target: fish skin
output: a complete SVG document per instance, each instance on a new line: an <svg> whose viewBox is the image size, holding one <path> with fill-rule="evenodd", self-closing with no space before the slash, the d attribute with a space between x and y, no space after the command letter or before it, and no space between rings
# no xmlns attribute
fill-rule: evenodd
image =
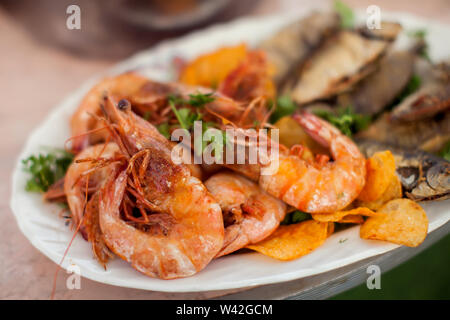
<svg viewBox="0 0 450 320"><path fill-rule="evenodd" d="M394 156L396 164L396 171L401 181L404 192L407 197L415 201L436 200L442 200L450 198L450 163L442 158L426 152L419 150L404 149L387 144L364 139L356 139L355 141L362 152L368 157L372 156L376 152L386 150L390 150Z"/></svg>
<svg viewBox="0 0 450 320"><path fill-rule="evenodd" d="M392 111L390 117L391 121L402 122L430 119L438 113L443 112L450 109L450 66L447 62L437 65L433 65L427 61L418 60L416 68L421 79L422 84L418 90L406 98L397 106Z"/></svg>
<svg viewBox="0 0 450 320"><path fill-rule="evenodd" d="M399 122L416 121L431 118L440 112L450 109L450 83L446 84L431 84L422 88L417 92L406 98L402 104L391 113L391 120Z"/></svg>
<svg viewBox="0 0 450 320"><path fill-rule="evenodd" d="M286 89L290 94L293 100L299 104L302 105L315 101L328 98L351 89L357 82L376 70L377 63L385 53L391 42L377 39L369 39L356 32L346 30L342 30L333 37L328 40L309 60L299 75L298 81Z"/></svg>
<svg viewBox="0 0 450 320"><path fill-rule="evenodd" d="M356 113L368 115L376 115L392 103L396 97L400 94L407 84L412 75L415 55L407 51L396 51L383 58L380 62L377 70L358 83L352 91L339 95L337 100L339 106L351 106Z"/></svg>
<svg viewBox="0 0 450 320"><path fill-rule="evenodd" d="M367 130L359 132L355 137L373 140L378 142L385 143L408 149L420 149L429 152L435 153L441 150L450 138L450 112L446 112L435 115L432 119L426 119L419 121L401 122L399 123L391 121L389 113L382 114L376 121L371 124Z"/></svg>
<svg viewBox="0 0 450 320"><path fill-rule="evenodd" d="M302 65L307 59L324 41L328 36L333 34L339 29L340 23L340 17L334 12L314 12L314 13L293 22L282 28L272 36L266 39L259 44L258 49L262 49L266 54L270 63L275 67L275 72L273 78L278 88L282 87L293 71Z"/></svg>

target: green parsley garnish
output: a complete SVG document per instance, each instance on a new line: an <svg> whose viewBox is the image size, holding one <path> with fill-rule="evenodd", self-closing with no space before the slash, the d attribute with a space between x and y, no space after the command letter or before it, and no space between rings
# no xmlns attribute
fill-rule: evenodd
<svg viewBox="0 0 450 320"><path fill-rule="evenodd" d="M407 35L411 37L419 38L420 39L424 39L427 33L428 32L424 29L417 29L415 30L411 30L407 32Z"/></svg>
<svg viewBox="0 0 450 320"><path fill-rule="evenodd" d="M196 113L192 111L188 108L182 108L177 110L175 107L171 107L174 112L182 128L185 129L189 131L193 126L195 121L197 121L201 120L202 116L200 113Z"/></svg>
<svg viewBox="0 0 450 320"><path fill-rule="evenodd" d="M24 171L28 172L31 176L27 182L25 187L26 191L35 192L46 192L50 186L64 176L69 166L73 160L73 155L63 150L55 149L52 152L46 155L40 154L36 156L34 155L22 160L22 163L24 167Z"/></svg>
<svg viewBox="0 0 450 320"><path fill-rule="evenodd" d="M178 121L183 129L188 130L192 128L195 121L201 120L202 114L198 112L195 112L188 108L183 108L177 109L176 106L179 105L189 105L198 108L202 107L206 104L211 102L215 100L213 93L203 94L200 93L196 94L189 94L190 99L186 100L174 95L170 95L168 98L169 104Z"/></svg>
<svg viewBox="0 0 450 320"><path fill-rule="evenodd" d="M148 121L150 119L151 113L150 111L146 111L143 115L143 118Z"/></svg>
<svg viewBox="0 0 450 320"><path fill-rule="evenodd" d="M285 95L278 98L275 111L272 114L270 119L271 123L274 123L284 116L288 116L295 112L297 108L297 106L292 100L289 96Z"/></svg>
<svg viewBox="0 0 450 320"><path fill-rule="evenodd" d="M203 107L204 105L214 101L215 99L214 95L213 97L213 92L205 94L198 93L196 94L189 94L190 99L184 102L187 104L196 107Z"/></svg>
<svg viewBox="0 0 450 320"><path fill-rule="evenodd" d="M287 214L286 215L284 219L281 223L281 224L286 225L298 223L303 221L311 219L311 215L307 213L303 212L299 210L297 210Z"/></svg>
<svg viewBox="0 0 450 320"><path fill-rule="evenodd" d="M421 85L422 81L419 75L414 74L411 78L406 87L405 88L404 92L402 92L403 96L404 97L405 97L413 93L419 89Z"/></svg>
<svg viewBox="0 0 450 320"><path fill-rule="evenodd" d="M156 126L156 127L158 130L165 138L170 139L170 127L168 123L163 123L161 124Z"/></svg>
<svg viewBox="0 0 450 320"><path fill-rule="evenodd" d="M197 137L194 141L194 149L196 156L201 156L209 144L214 151L215 158L219 161L222 159L223 153L225 149L230 140L225 130L221 130L217 128L214 128L215 124L210 122L202 122L202 134ZM219 131L221 136L218 141L215 135L212 135L209 143L203 139L205 132L209 129L215 129ZM216 149L220 151L220 154L215 154ZM208 136L204 138L209 138Z"/></svg>
<svg viewBox="0 0 450 320"><path fill-rule="evenodd" d="M168 99L170 104L179 105L189 105L197 108L202 107L206 104L214 101L215 97L213 96L214 92L212 92L205 94L199 93L193 94L189 94L189 99L184 99L178 96L174 95L169 95Z"/></svg>
<svg viewBox="0 0 450 320"><path fill-rule="evenodd" d="M202 115L199 113L195 113L190 110L192 109L187 108L183 108L177 109L172 101L169 102L171 108L182 128L189 131L193 126L194 122L201 119Z"/></svg>
<svg viewBox="0 0 450 320"><path fill-rule="evenodd" d="M355 16L352 9L343 2L339 0L335 0L337 1L334 1L334 7L335 11L339 14L341 22L341 27L344 28L351 28L354 26L355 22Z"/></svg>
<svg viewBox="0 0 450 320"><path fill-rule="evenodd" d="M429 61L431 61L430 56L429 58L429 53L428 51L429 47L426 41L427 30L423 29L417 29L415 30L411 30L406 33L409 37L415 38L419 40L423 41L424 45L422 49L419 53L423 58Z"/></svg>
<svg viewBox="0 0 450 320"><path fill-rule="evenodd" d="M443 148L439 153L439 157L440 156L445 159L445 160L450 161L450 141L448 141Z"/></svg>
<svg viewBox="0 0 450 320"><path fill-rule="evenodd" d="M394 100L387 109L390 110L395 106L399 104L407 97L415 92L420 88L422 81L419 75L413 74L410 79L408 83L402 91Z"/></svg>
<svg viewBox="0 0 450 320"><path fill-rule="evenodd" d="M339 129L341 132L350 137L353 134L365 129L369 125L371 120L370 116L359 114L353 112L351 106L346 108L339 108L336 114L326 110L315 110L314 113L318 116L329 122Z"/></svg>

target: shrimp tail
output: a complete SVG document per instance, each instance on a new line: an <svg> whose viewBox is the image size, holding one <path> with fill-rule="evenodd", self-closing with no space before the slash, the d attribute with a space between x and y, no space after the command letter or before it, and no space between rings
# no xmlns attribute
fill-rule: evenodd
<svg viewBox="0 0 450 320"><path fill-rule="evenodd" d="M336 128L333 127L324 121L319 118L315 116L311 113L306 111L301 111L303 112L295 114L291 117L300 124L307 134L317 142L323 146L327 148L330 144L331 137L331 133L336 134L340 133L335 131ZM327 130L321 130L326 126Z"/></svg>
<svg viewBox="0 0 450 320"><path fill-rule="evenodd" d="M302 113L293 115L293 119L299 123L308 135L321 145L330 149L331 154L335 160L342 157L359 161L364 158L357 146L353 141L328 122L323 120L311 113L304 111Z"/></svg>
<svg viewBox="0 0 450 320"><path fill-rule="evenodd" d="M333 161L328 161L328 158L318 157L316 162L305 161L296 155L286 155L280 154L280 162L278 172L270 176L260 176L259 183L266 191L300 210L311 213L330 213L344 208L352 202L359 194L364 186L366 173L365 164L365 159L354 142L329 123L310 113L305 112L292 116L313 139L329 149Z"/></svg>

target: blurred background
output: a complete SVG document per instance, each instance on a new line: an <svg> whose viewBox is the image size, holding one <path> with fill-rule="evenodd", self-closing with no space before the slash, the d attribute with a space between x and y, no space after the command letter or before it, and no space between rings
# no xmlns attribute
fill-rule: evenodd
<svg viewBox="0 0 450 320"><path fill-rule="evenodd" d="M2 102L0 109L0 149L2 153L0 164L0 223L3 227L0 237L0 258L2 298L48 298L54 271L54 264L31 246L11 221L12 217L8 204L10 193L9 186L10 174L18 154L31 130L42 120L51 108L90 77L138 51L152 46L163 40L170 39L213 24L226 22L242 16L257 16L296 11L300 13L316 9L330 8L333 1L323 0L113 0L106 1L84 0L0 0L0 86ZM450 276L448 272L450 241L447 237L405 264L383 275L383 290L369 291L365 285L342 294L335 298L363 299L367 298L406 299L411 298L450 299ZM445 23L450 24L450 0L399 0L395 1L355 0L344 0L349 6L364 10L368 5L377 4L382 10L407 12ZM62 279L58 284L60 298L152 298L139 291L114 288L87 280L83 282L85 290L64 291L64 283ZM67 6L77 4L81 9L81 30L69 30L66 26Z"/></svg>

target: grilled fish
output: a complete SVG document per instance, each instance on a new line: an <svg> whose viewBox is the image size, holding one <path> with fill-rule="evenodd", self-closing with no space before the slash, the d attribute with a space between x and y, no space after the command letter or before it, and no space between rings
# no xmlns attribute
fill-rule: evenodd
<svg viewBox="0 0 450 320"><path fill-rule="evenodd" d="M380 29L369 29L365 26L361 27L359 30L364 36L368 38L379 39L390 41L394 41L397 37L399 33L403 30L402 26L398 23L386 21L382 21L381 24Z"/></svg>
<svg viewBox="0 0 450 320"><path fill-rule="evenodd" d="M450 198L450 163L444 159L426 152L418 150L407 150L390 145L362 139L357 139L356 142L362 152L368 157L378 151L389 150L393 153L396 163L396 171L401 181L404 193L409 198L416 201L429 200L441 200Z"/></svg>
<svg viewBox="0 0 450 320"><path fill-rule="evenodd" d="M429 119L435 116L436 114L450 109L450 65L444 63L434 66L425 61L419 60L417 68L420 75L422 84L418 91L409 96L391 111L391 120L402 122Z"/></svg>
<svg viewBox="0 0 450 320"><path fill-rule="evenodd" d="M415 55L408 51L396 51L383 58L380 63L376 71L371 74L361 81L349 92L339 95L336 103L341 106L352 106L354 111L357 113L369 115L375 115L379 113L394 101L394 100L402 91L407 84L412 75Z"/></svg>
<svg viewBox="0 0 450 320"><path fill-rule="evenodd" d="M393 145L407 149L420 149L429 152L435 153L442 149L448 140L450 140L450 112L436 114L432 119L426 119L419 121L401 122L399 123L391 121L389 112L381 115L367 130L360 132L355 136L358 138L363 138Z"/></svg>
<svg viewBox="0 0 450 320"><path fill-rule="evenodd" d="M345 91L349 89L357 82L375 70L377 64L375 64L386 51L390 42L388 41L373 39L368 39L356 32L345 30L339 32L336 36L328 40L324 45L307 63L301 72L298 82L287 89L293 100L302 105L317 100L328 98Z"/></svg>
<svg viewBox="0 0 450 320"><path fill-rule="evenodd" d="M311 55L314 50L318 48L329 35L333 34L338 30L340 21L339 16L333 12L316 12L306 17L296 21L284 27L274 35L260 43L259 48L263 50L266 54L270 63L275 67L273 78L278 87L282 86L284 82L289 76L290 72L298 67Z"/></svg>

